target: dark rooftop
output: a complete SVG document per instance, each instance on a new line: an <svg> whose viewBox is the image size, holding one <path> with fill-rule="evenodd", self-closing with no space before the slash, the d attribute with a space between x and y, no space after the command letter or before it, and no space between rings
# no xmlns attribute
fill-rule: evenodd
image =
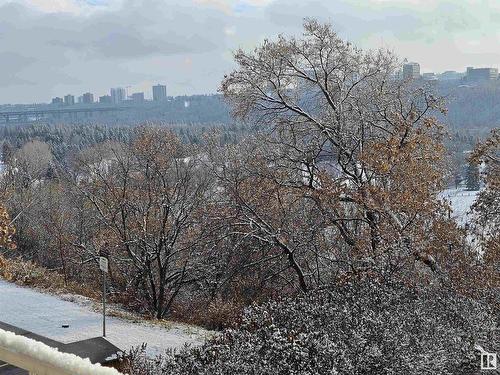
<svg viewBox="0 0 500 375"><path fill-rule="evenodd" d="M0 329L41 342L51 347L56 348L61 352L74 354L83 358L87 358L93 363L108 364L116 360L118 354L121 350L102 337L97 337L76 342L65 344L36 334L0 321ZM0 361L0 375L26 375L28 372L4 363Z"/></svg>

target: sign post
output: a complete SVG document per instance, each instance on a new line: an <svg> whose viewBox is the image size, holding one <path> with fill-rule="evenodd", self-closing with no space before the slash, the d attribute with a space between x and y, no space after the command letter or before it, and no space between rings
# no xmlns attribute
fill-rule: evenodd
<svg viewBox="0 0 500 375"><path fill-rule="evenodd" d="M108 272L108 260L106 257L100 256L99 261L99 266L103 276L103 289L102 293L103 313L103 337L106 337L106 275Z"/></svg>

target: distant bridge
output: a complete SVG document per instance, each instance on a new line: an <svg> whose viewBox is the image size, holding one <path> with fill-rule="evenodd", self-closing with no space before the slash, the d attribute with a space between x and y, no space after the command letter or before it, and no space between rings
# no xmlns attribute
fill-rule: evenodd
<svg viewBox="0 0 500 375"><path fill-rule="evenodd" d="M76 119L84 117L85 118L92 117L94 113L115 112L131 109L131 107L123 107L113 106L99 107L81 106L83 107L59 108L33 108L24 110L10 111L0 111L0 124L36 122L43 120L68 118L76 120Z"/></svg>

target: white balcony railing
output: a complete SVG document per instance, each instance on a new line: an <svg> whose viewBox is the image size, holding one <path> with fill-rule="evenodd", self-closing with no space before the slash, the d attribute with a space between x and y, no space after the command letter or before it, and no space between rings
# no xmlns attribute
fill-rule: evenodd
<svg viewBox="0 0 500 375"><path fill-rule="evenodd" d="M121 375L121 373L114 369L101 366L100 364L92 364L89 359L83 359L73 354L63 353L40 342L0 329L0 360L14 366L28 371L33 375Z"/></svg>

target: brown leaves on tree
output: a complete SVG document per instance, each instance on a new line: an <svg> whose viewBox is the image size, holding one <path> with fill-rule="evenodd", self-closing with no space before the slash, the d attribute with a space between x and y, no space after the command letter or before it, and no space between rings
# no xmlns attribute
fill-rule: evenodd
<svg viewBox="0 0 500 375"><path fill-rule="evenodd" d="M266 154L267 165L272 167L268 180L277 185L289 189L315 207L319 218L314 229L330 240L317 242L330 244L330 249L309 249L312 253L328 259L345 272L358 272L369 269L389 274L408 266L417 259L436 271L436 238L431 232L435 222L447 221L447 208L436 196L443 187L443 161L442 128L431 115L442 110L442 100L426 87L418 87L414 83L395 79L395 73L401 62L387 50L364 51L341 39L328 24L321 24L314 20L305 20L303 38L278 37L276 41L266 41L251 54L240 50L234 55L239 68L225 78L220 89L232 105L236 116L257 123L266 134L260 141L270 145ZM444 243L439 246L440 250L446 247Z"/></svg>
<svg viewBox="0 0 500 375"><path fill-rule="evenodd" d="M15 229L11 221L10 216L4 206L0 206L0 247L11 250L16 249L16 245L13 240L12 236L13 237L15 233Z"/></svg>
<svg viewBox="0 0 500 375"><path fill-rule="evenodd" d="M478 143L470 158L471 162L479 164L484 163L485 168L484 179L485 187L480 192L472 208L474 220L472 224L472 229L477 239L480 243L480 266L474 278L478 280L478 285L485 285L496 288L497 293L500 287L500 177L500 129L497 128L492 131L490 136L483 142ZM497 297L497 302L500 306L500 302Z"/></svg>

